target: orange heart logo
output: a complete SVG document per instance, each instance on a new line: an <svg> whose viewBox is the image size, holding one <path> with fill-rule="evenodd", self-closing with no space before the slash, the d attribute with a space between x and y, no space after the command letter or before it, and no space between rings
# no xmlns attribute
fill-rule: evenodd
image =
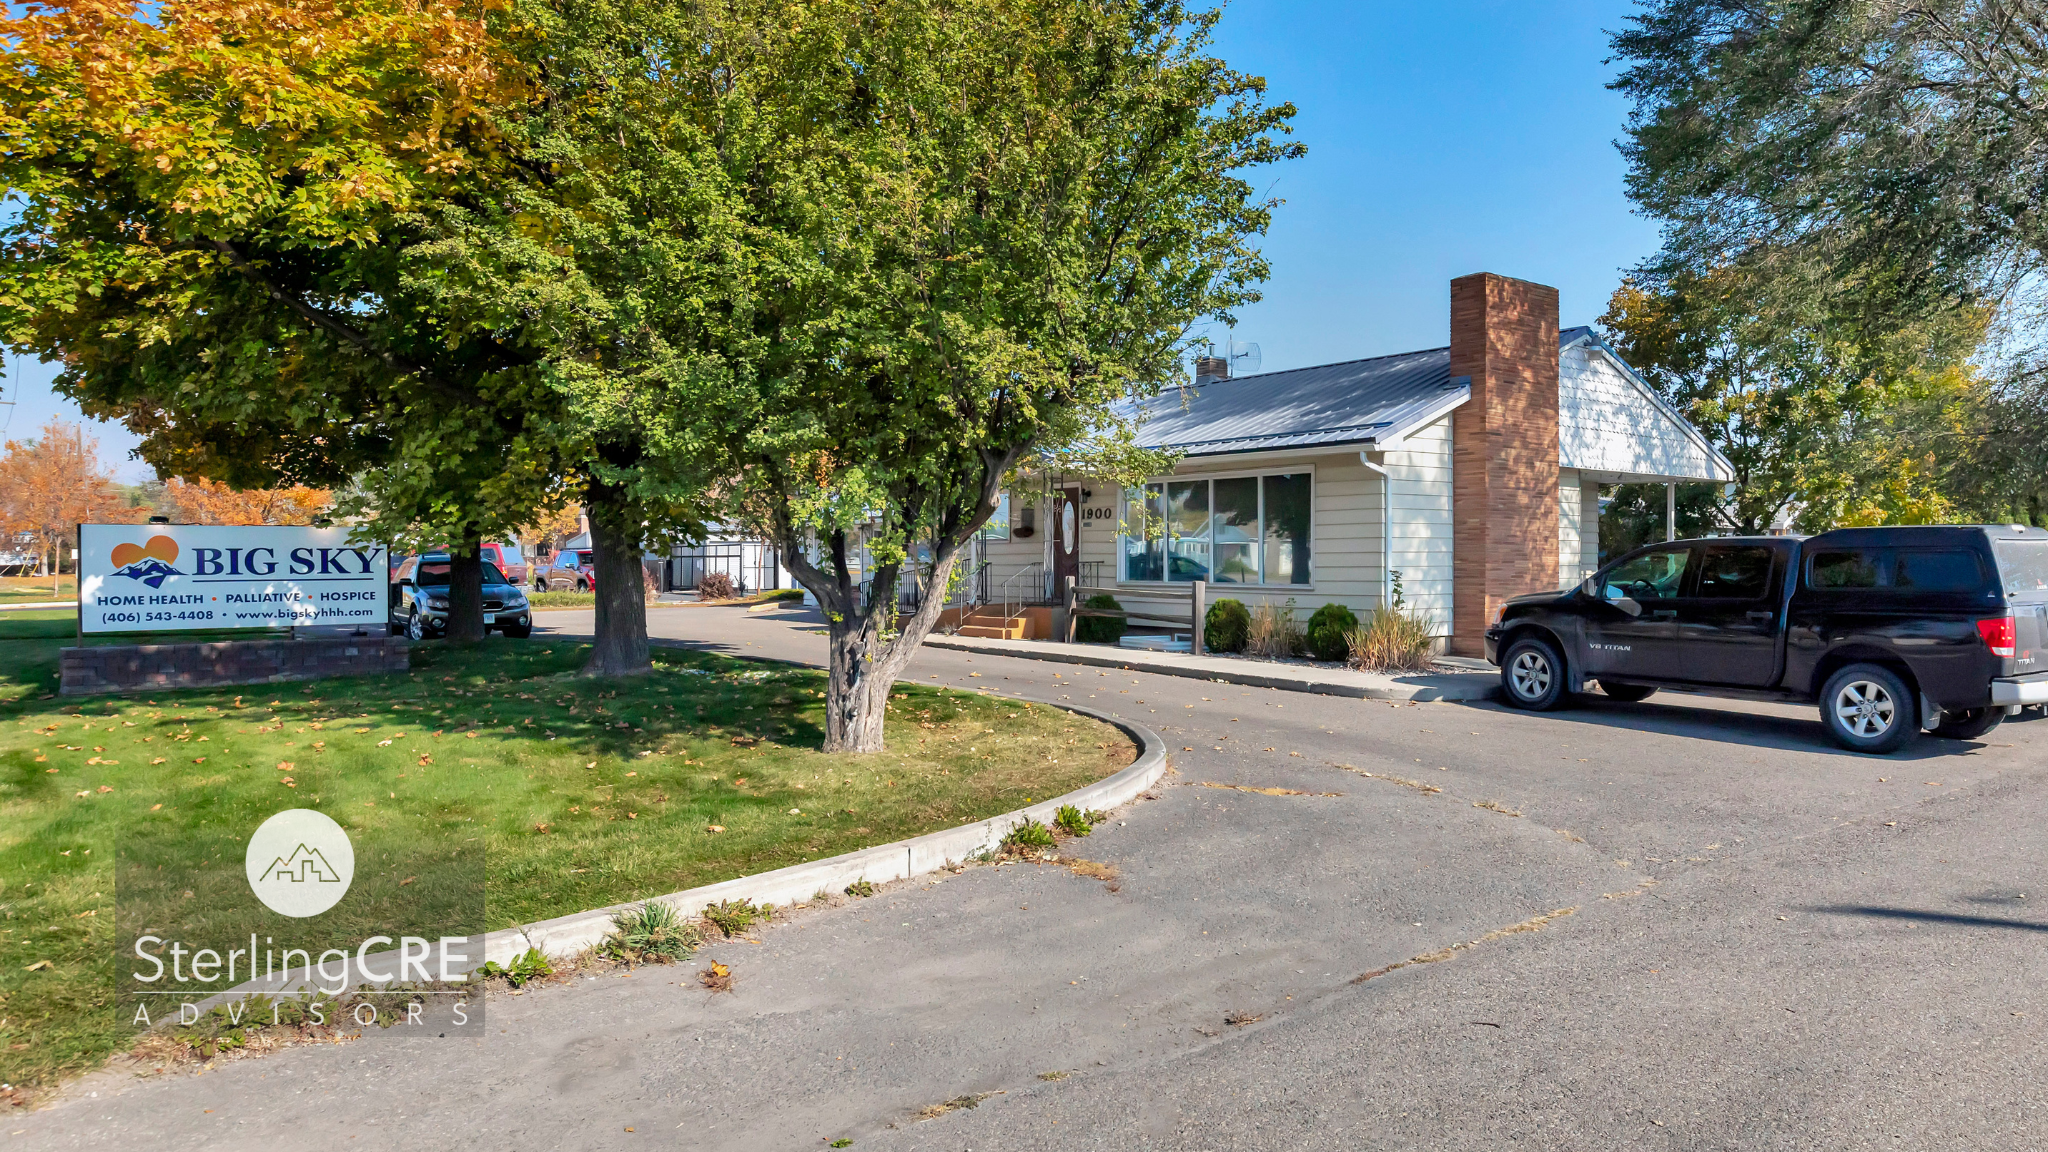
<svg viewBox="0 0 2048 1152"><path fill-rule="evenodd" d="M166 535L152 536L144 546L128 543L119 544L112 550L111 559L116 569L123 568L146 557L153 557L167 564L174 563L180 553L176 541Z"/></svg>

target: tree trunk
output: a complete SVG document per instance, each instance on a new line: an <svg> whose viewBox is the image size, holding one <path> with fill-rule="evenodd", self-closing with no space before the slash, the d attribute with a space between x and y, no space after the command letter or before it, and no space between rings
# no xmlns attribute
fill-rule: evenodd
<svg viewBox="0 0 2048 1152"><path fill-rule="evenodd" d="M601 505L593 491L589 519L595 574L595 645L583 674L594 676L636 675L651 672L640 535L635 526L621 524L618 507Z"/></svg>
<svg viewBox="0 0 2048 1152"><path fill-rule="evenodd" d="M479 540L471 538L450 549L451 560L448 622L445 638L454 643L481 643L487 632L483 619L482 568Z"/></svg>
<svg viewBox="0 0 2048 1152"><path fill-rule="evenodd" d="M825 752L878 752L884 750L884 723L888 696L901 664L890 659L895 645L883 646L879 636L879 609L871 609L857 616L843 615L829 621L829 669Z"/></svg>
<svg viewBox="0 0 2048 1152"><path fill-rule="evenodd" d="M829 669L824 752L874 753L884 751L884 723L890 690L935 623L945 599L939 591L930 592L892 640L884 643L881 633L896 616L896 583L883 567L874 583L877 600L865 606L858 603L859 592L850 580L821 571L793 549L794 540L780 540L778 545L790 559L785 566L819 599L828 623ZM932 568L929 581L931 590L944 590L958 550L946 550ZM845 571L843 556L835 559L837 571Z"/></svg>

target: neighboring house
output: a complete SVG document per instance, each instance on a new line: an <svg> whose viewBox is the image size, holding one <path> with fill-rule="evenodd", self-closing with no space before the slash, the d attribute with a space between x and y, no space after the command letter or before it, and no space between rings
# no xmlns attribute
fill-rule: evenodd
<svg viewBox="0 0 2048 1152"><path fill-rule="evenodd" d="M693 591L705 575L721 571L731 578L738 589L749 595L796 585L781 565L778 550L769 542L743 536L724 526L712 525L705 543L693 546L675 545L663 565L660 585L664 591Z"/></svg>
<svg viewBox="0 0 2048 1152"><path fill-rule="evenodd" d="M998 588L1030 586L1040 602L1057 596L1067 576L1132 597L1197 580L1209 581L1208 597L1295 603L1303 615L1328 601L1363 611L1390 601L1397 572L1404 603L1430 619L1451 653L1479 654L1486 625L1507 596L1571 585L1594 570L1598 544L1599 485L1627 482L1731 482L1733 466L1587 327L1559 330L1556 289L1485 273L1452 281L1450 346L1230 380L1226 362L1205 359L1193 387L1168 391L1146 405L1138 441L1186 453L1175 473L1128 491L1080 477L1050 477L1037 493L1009 492L1003 519L980 545L990 601L1004 602Z"/></svg>

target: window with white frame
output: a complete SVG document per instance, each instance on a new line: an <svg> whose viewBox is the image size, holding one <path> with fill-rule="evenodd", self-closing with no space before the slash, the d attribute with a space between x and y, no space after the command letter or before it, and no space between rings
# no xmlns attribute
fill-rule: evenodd
<svg viewBox="0 0 2048 1152"><path fill-rule="evenodd" d="M1300 585L1310 583L1312 472L1291 472L1163 481L1125 490L1120 543L1120 578L1125 581L1191 582L1201 580L1222 584Z"/></svg>

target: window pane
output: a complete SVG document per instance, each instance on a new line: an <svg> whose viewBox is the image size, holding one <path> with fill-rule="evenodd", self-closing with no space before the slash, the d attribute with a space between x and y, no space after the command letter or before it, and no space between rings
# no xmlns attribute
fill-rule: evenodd
<svg viewBox="0 0 2048 1152"><path fill-rule="evenodd" d="M1123 579L1134 581L1156 581L1162 578L1163 542L1151 534L1158 523L1157 506L1161 496L1161 486L1148 484L1143 489L1126 489L1126 505L1124 510L1123 565Z"/></svg>
<svg viewBox="0 0 2048 1152"><path fill-rule="evenodd" d="M1609 602L1627 599L1639 602L1675 598L1678 594L1689 551L1688 547L1655 551L1625 561L1607 572L1602 579L1601 597Z"/></svg>
<svg viewBox="0 0 2048 1152"><path fill-rule="evenodd" d="M982 529L982 537L986 540L1007 540L1011 539L1010 524L1010 494L1006 491L998 493L995 510Z"/></svg>
<svg viewBox="0 0 2048 1152"><path fill-rule="evenodd" d="M1269 584L1306 584L1310 582L1311 477L1308 473L1261 477L1264 499L1264 581Z"/></svg>
<svg viewBox="0 0 2048 1152"><path fill-rule="evenodd" d="M2007 595L2048 591L2048 542L2033 540L2000 540L1993 546Z"/></svg>
<svg viewBox="0 0 2048 1152"><path fill-rule="evenodd" d="M1703 549L1697 596L1703 598L1752 600L1761 599L1768 593L1774 550L1760 546L1711 546Z"/></svg>
<svg viewBox="0 0 2048 1152"><path fill-rule="evenodd" d="M1903 590L1938 592L1963 592L1976 590L1983 582L1977 558L1973 552L1958 550L1944 551L1900 551L1897 555L1893 586Z"/></svg>
<svg viewBox="0 0 2048 1152"><path fill-rule="evenodd" d="M1260 582L1258 536L1259 480L1255 477L1217 479L1213 484L1213 529L1216 553L1213 579L1220 583L1256 583Z"/></svg>
<svg viewBox="0 0 2048 1152"><path fill-rule="evenodd" d="M1168 579L1175 581L1205 580L1209 578L1211 545L1209 507L1209 481L1170 481L1166 486L1168 541Z"/></svg>
<svg viewBox="0 0 2048 1152"><path fill-rule="evenodd" d="M1810 565L1809 585L1818 589L1865 589L1878 587L1880 583L1880 552L1872 550L1815 553Z"/></svg>

